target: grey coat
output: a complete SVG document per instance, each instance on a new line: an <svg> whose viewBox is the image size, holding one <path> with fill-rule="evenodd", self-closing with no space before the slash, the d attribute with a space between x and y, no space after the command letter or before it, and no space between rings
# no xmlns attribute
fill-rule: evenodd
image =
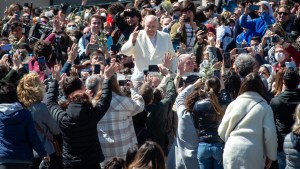
<svg viewBox="0 0 300 169"><path fill-rule="evenodd" d="M297 137L295 134L292 133L290 133L285 137L284 144L284 151L286 155L286 169L299 169L300 167L300 138L299 134Z"/></svg>
<svg viewBox="0 0 300 169"><path fill-rule="evenodd" d="M46 134L50 136L59 134L60 132L60 130L56 122L52 117L50 114L49 110L47 108L46 104L39 102L40 103L35 103L30 106L29 109L33 118L34 122L38 124L43 131L45 133L42 133L36 126L36 130L37 132L39 137L43 144L45 149L49 155L54 153L55 151L53 144L45 135ZM35 158L37 155L35 152L34 154Z"/></svg>

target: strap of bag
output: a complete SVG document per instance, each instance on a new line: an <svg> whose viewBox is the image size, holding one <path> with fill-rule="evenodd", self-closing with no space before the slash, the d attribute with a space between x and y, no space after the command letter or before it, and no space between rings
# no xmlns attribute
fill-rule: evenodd
<svg viewBox="0 0 300 169"><path fill-rule="evenodd" d="M48 139L52 142L53 142L53 138L46 134L44 131L37 122L34 122L35 124L36 129L40 132L45 135L47 139Z"/></svg>
<svg viewBox="0 0 300 169"><path fill-rule="evenodd" d="M245 116L246 118L246 116L254 106L258 104L264 100L262 100L258 102L253 105L248 111L238 122L237 124L236 122L236 124L232 131L235 130L238 125L244 118Z"/></svg>

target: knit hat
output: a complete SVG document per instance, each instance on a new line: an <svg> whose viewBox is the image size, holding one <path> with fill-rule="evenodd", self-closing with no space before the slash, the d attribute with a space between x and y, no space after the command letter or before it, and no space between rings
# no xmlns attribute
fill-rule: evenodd
<svg viewBox="0 0 300 169"><path fill-rule="evenodd" d="M268 70L269 74L272 74L272 66L269 64L264 64L261 66L263 66Z"/></svg>

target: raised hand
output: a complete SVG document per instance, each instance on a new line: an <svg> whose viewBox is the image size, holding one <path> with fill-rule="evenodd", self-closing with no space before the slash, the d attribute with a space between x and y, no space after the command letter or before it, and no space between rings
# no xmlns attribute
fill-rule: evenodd
<svg viewBox="0 0 300 169"><path fill-rule="evenodd" d="M181 60L179 60L177 64L177 74L178 76L182 76L184 72L184 62Z"/></svg>
<svg viewBox="0 0 300 169"><path fill-rule="evenodd" d="M170 53L166 53L162 62L163 64L162 65L167 68L170 69L171 68L172 60L173 59L171 54Z"/></svg>
<svg viewBox="0 0 300 169"><path fill-rule="evenodd" d="M134 29L134 30L132 34L132 41L133 45L135 45L137 37L139 33L138 26Z"/></svg>
<svg viewBox="0 0 300 169"><path fill-rule="evenodd" d="M52 79L59 81L60 81L60 77L61 65L54 65L54 68L51 70L52 74Z"/></svg>
<svg viewBox="0 0 300 169"><path fill-rule="evenodd" d="M78 55L78 45L74 43L71 48L68 49L68 62L73 62L76 58Z"/></svg>

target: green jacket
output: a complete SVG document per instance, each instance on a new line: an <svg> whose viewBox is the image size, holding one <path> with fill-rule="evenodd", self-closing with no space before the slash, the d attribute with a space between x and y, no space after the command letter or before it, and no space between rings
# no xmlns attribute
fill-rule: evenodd
<svg viewBox="0 0 300 169"><path fill-rule="evenodd" d="M170 33L172 41L175 38L179 38L182 43L186 44L187 37L186 36L186 32L185 25L183 28L181 32L179 33L178 34L177 30L180 26L180 23L178 22L174 24L171 28L171 32ZM197 26L197 31L196 29L195 33L201 28L199 27L203 27L205 29L205 33L206 31L207 33L205 25L197 21L195 21ZM195 42L196 44L196 39Z"/></svg>

